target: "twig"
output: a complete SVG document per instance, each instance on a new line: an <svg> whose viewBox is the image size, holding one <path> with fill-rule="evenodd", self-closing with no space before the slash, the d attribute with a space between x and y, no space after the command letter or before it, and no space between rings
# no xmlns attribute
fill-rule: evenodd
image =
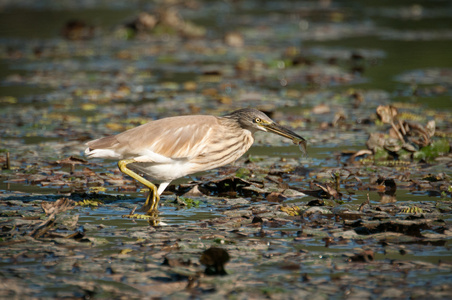
<svg viewBox="0 0 452 300"><path fill-rule="evenodd" d="M402 134L400 132L395 125L393 121L391 121L391 125L394 130L396 133L399 139L403 142L405 142L405 141Z"/></svg>

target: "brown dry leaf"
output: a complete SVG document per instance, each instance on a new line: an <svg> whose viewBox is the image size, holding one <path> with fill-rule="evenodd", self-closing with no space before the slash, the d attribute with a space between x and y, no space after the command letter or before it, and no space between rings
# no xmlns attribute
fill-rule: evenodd
<svg viewBox="0 0 452 300"><path fill-rule="evenodd" d="M244 38L242 34L238 32L227 32L224 37L224 41L226 45L233 47L240 48L244 46Z"/></svg>
<svg viewBox="0 0 452 300"><path fill-rule="evenodd" d="M91 169L86 167L86 168L83 169L83 172L85 176L97 176L96 172L92 171Z"/></svg>
<svg viewBox="0 0 452 300"><path fill-rule="evenodd" d="M397 139L399 138L399 135L397 131L393 128L392 127L389 131L389 134L390 138Z"/></svg>
<svg viewBox="0 0 452 300"><path fill-rule="evenodd" d="M339 124L344 122L347 118L347 116L342 112L337 112L334 117L331 123L333 127L337 127Z"/></svg>
<svg viewBox="0 0 452 300"><path fill-rule="evenodd" d="M55 219L57 214L64 211L74 208L75 202L67 198L61 198L54 202L42 202L41 206L48 217L48 218L34 228L29 234L31 237L38 238L44 235L52 228L56 225Z"/></svg>
<svg viewBox="0 0 452 300"><path fill-rule="evenodd" d="M172 267L189 266L191 265L191 261L188 259L189 260L185 260L181 258L175 258L167 256L165 256L162 265L166 265Z"/></svg>
<svg viewBox="0 0 452 300"><path fill-rule="evenodd" d="M72 209L75 207L75 203L73 200L66 198L61 198L54 202L42 202L41 205L42 208L46 214L47 215L57 214L64 211Z"/></svg>
<svg viewBox="0 0 452 300"><path fill-rule="evenodd" d="M430 138L434 136L435 134L436 127L436 123L435 120L430 120L427 124L425 128Z"/></svg>
<svg viewBox="0 0 452 300"><path fill-rule="evenodd" d="M386 106L381 105L377 107L377 114L381 121L386 124L390 124L393 123L394 119L397 115L397 109L394 107L390 105L386 105Z"/></svg>
<svg viewBox="0 0 452 300"><path fill-rule="evenodd" d="M204 96L217 97L218 97L218 90L214 88L207 88L203 90L202 89L202 93Z"/></svg>
<svg viewBox="0 0 452 300"><path fill-rule="evenodd" d="M195 185L194 187L189 190L189 191L184 194L183 193L183 197L195 197L202 196L206 195L202 192L200 190L198 185Z"/></svg>
<svg viewBox="0 0 452 300"><path fill-rule="evenodd" d="M154 28L158 21L157 17L146 12L141 12L137 17L137 18L134 22L135 27L137 31L146 31L151 30Z"/></svg>
<svg viewBox="0 0 452 300"><path fill-rule="evenodd" d="M428 129L423 126L417 123L413 123L409 122L411 123L406 123L408 130L409 128L410 141L420 146L420 147L424 147L430 144L431 144L431 138L430 140L432 128ZM433 129L433 134L434 132L434 127ZM429 125L432 126L432 124Z"/></svg>
<svg viewBox="0 0 452 300"><path fill-rule="evenodd" d="M315 185L323 190L329 197L333 197L335 199L340 199L341 197L341 193L340 193L329 184L327 184L324 186L323 186L319 184L315 184Z"/></svg>
<svg viewBox="0 0 452 300"><path fill-rule="evenodd" d="M184 26L184 21L176 8L172 7L167 8L166 6L165 8L163 8L159 9L159 21L163 24L173 27L177 28L181 26Z"/></svg>
<svg viewBox="0 0 452 300"><path fill-rule="evenodd" d="M375 152L376 149L379 148L383 148L385 144L385 135L382 133L371 133L367 142L366 141L366 146L371 150Z"/></svg>
<svg viewBox="0 0 452 300"><path fill-rule="evenodd" d="M369 262L374 260L374 251L373 251L369 249L365 250L364 249L359 253L357 253L350 257L349 256L349 261L352 262Z"/></svg>
<svg viewBox="0 0 452 300"><path fill-rule="evenodd" d="M384 142L384 149L385 149L391 152L397 152L401 150L402 148L402 143L399 139L393 138L387 138Z"/></svg>
<svg viewBox="0 0 452 300"><path fill-rule="evenodd" d="M286 198L283 194L276 192L272 192L266 196L266 200L269 202L275 202L279 203L283 202Z"/></svg>
<svg viewBox="0 0 452 300"><path fill-rule="evenodd" d="M350 157L350 161L354 161L356 158L357 157L367 155L372 155L372 151L364 149L362 150L360 150L356 152Z"/></svg>
<svg viewBox="0 0 452 300"><path fill-rule="evenodd" d="M312 108L312 113L315 114L325 114L330 112L331 110L330 106L325 104L320 104Z"/></svg>
<svg viewBox="0 0 452 300"><path fill-rule="evenodd" d="M188 91L195 91L198 87L197 83L194 81L188 81L183 83L183 88Z"/></svg>
<svg viewBox="0 0 452 300"><path fill-rule="evenodd" d="M217 98L217 101L222 104L231 105L233 101L234 100L230 97L222 95Z"/></svg>

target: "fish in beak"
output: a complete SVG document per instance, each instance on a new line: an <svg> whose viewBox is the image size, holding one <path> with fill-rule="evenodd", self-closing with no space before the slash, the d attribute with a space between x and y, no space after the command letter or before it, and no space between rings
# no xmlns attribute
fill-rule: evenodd
<svg viewBox="0 0 452 300"><path fill-rule="evenodd" d="M305 139L292 131L276 123L268 123L266 124L261 124L261 125L265 130L276 134L292 140L293 143L299 146L299 148L305 157L307 155L307 151L306 146L307 143Z"/></svg>

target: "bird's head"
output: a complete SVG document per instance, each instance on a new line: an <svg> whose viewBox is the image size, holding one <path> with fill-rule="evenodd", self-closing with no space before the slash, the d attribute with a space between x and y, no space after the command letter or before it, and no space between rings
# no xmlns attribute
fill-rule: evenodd
<svg viewBox="0 0 452 300"><path fill-rule="evenodd" d="M234 118L235 118L242 128L248 129L252 132L260 131L271 132L292 140L294 144L299 145L302 152L306 155L306 140L302 137L295 133L291 130L276 123L264 113L256 109L249 108L245 108L234 112L229 115Z"/></svg>

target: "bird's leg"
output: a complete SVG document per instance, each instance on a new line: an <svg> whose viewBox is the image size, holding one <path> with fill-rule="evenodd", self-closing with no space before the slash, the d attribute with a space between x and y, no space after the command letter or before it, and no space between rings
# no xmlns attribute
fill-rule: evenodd
<svg viewBox="0 0 452 300"><path fill-rule="evenodd" d="M158 210L159 195L157 194L157 190L156 188L151 191L152 190L150 190L144 205L138 210L138 211L150 213L155 212Z"/></svg>
<svg viewBox="0 0 452 300"><path fill-rule="evenodd" d="M141 183L150 189L149 194L144 205L140 210L146 213L151 216L155 216L158 209L158 205L160 198L158 193L157 188L154 184L149 181L136 173L126 166L131 163L135 163L136 161L132 159L127 159L125 160L121 160L118 162L118 166L121 172L133 178ZM137 215L128 215L128 217L132 217Z"/></svg>

